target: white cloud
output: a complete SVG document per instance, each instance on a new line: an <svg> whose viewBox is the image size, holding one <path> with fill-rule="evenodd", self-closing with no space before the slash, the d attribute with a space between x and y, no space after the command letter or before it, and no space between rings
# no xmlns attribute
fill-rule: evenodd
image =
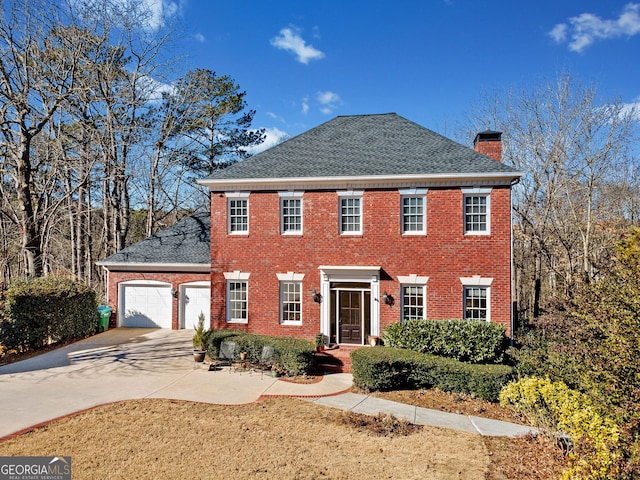
<svg viewBox="0 0 640 480"><path fill-rule="evenodd" d="M583 13L568 20L569 26L565 23L558 24L548 33L557 43L564 43L570 36L569 49L579 53L596 41L635 35L640 33L640 3L630 3L625 6L618 19L603 19L591 13Z"/></svg>
<svg viewBox="0 0 640 480"><path fill-rule="evenodd" d="M556 43L561 43L565 41L567 32L567 25L563 23L555 25L553 29L548 33L553 38Z"/></svg>
<svg viewBox="0 0 640 480"><path fill-rule="evenodd" d="M272 112L266 112L266 115L272 118L272 119L280 121L281 123L285 123L285 119L283 117L276 114Z"/></svg>
<svg viewBox="0 0 640 480"><path fill-rule="evenodd" d="M271 45L275 47L289 52L295 55L300 63L308 64L310 60L315 60L323 58L325 54L311 45L307 45L304 39L300 35L298 28L293 27L291 28L282 28L277 36L270 40Z"/></svg>
<svg viewBox="0 0 640 480"><path fill-rule="evenodd" d="M247 149L248 152L254 155L266 150L286 140L291 137L287 133L280 130L276 127L269 128L265 128L265 139L263 143L255 147Z"/></svg>
<svg viewBox="0 0 640 480"><path fill-rule="evenodd" d="M139 94L146 97L151 102L161 102L163 93L172 94L175 90L175 86L167 83L163 83L150 77L141 77L138 83Z"/></svg>
<svg viewBox="0 0 640 480"><path fill-rule="evenodd" d="M139 24L144 30L155 31L164 26L165 26L165 20L178 14L180 10L180 6L175 1L167 0L113 0L109 1L101 0L71 0L71 4L76 8L81 9L91 12L99 12L109 15L113 15L115 19L120 15L127 15L132 13L136 15L140 15Z"/></svg>
<svg viewBox="0 0 640 480"><path fill-rule="evenodd" d="M308 101L309 101L308 97L304 97L302 100L301 107L301 112L304 114L308 113L309 109L309 105Z"/></svg>
<svg viewBox="0 0 640 480"><path fill-rule="evenodd" d="M316 99L320 105L320 111L325 114L329 114L342 103L339 95L333 92L329 91L324 92L318 92L316 95Z"/></svg>
<svg viewBox="0 0 640 480"><path fill-rule="evenodd" d="M622 115L631 115L635 121L640 122L640 96L631 103L627 103L623 104L621 112Z"/></svg>

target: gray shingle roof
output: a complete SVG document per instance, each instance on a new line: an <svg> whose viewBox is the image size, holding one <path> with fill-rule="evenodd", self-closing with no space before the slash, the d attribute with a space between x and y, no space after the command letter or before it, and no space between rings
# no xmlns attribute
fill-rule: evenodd
<svg viewBox="0 0 640 480"><path fill-rule="evenodd" d="M172 226L160 231L155 234L127 247L97 263L106 267L128 264L195 264L210 265L210 212L204 212L183 219Z"/></svg>
<svg viewBox="0 0 640 480"><path fill-rule="evenodd" d="M362 176L424 175L437 174L512 173L519 176L514 168L496 161L402 117L394 113L369 115L339 116L274 147L214 174L208 180L323 177Z"/></svg>

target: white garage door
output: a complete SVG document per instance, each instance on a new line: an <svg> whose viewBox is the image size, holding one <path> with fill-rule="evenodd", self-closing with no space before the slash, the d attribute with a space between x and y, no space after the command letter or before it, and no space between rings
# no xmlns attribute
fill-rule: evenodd
<svg viewBox="0 0 640 480"><path fill-rule="evenodd" d="M205 317L205 326L208 330L210 323L210 286L188 286L184 285L181 297L184 303L183 316L183 324L185 329L192 329L197 324L199 315L202 311Z"/></svg>
<svg viewBox="0 0 640 480"><path fill-rule="evenodd" d="M122 303L120 307L120 312L124 312L121 321L121 326L125 327L160 328L172 328L172 302L171 287L162 285L124 285L121 294Z"/></svg>

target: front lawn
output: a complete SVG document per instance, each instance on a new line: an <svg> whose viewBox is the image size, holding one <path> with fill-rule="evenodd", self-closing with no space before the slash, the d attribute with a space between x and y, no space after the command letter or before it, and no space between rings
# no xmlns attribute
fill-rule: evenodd
<svg viewBox="0 0 640 480"><path fill-rule="evenodd" d="M528 473L523 470L513 476L505 476L505 471L514 474L514 464L525 464L520 460L530 457L529 466L546 462L550 452L529 440L493 439L447 429L424 427L406 435L379 436L355 424L345 412L290 398L277 398L242 406L225 406L165 400L145 400L122 402L98 408L54 422L47 426L0 443L0 455L68 455L72 457L73 479L128 478L149 479L201 478L360 479L385 478L412 479L477 479L500 480L513 477L526 480L558 478L557 471L546 477L539 467Z"/></svg>

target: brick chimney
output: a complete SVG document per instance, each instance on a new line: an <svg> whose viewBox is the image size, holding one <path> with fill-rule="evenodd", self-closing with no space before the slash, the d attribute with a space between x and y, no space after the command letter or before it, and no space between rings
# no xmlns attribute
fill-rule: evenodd
<svg viewBox="0 0 640 480"><path fill-rule="evenodd" d="M501 162L502 154L502 145L501 138L502 132L493 131L491 130L487 130L477 134L474 140L474 149L480 153L490 157L499 162Z"/></svg>

